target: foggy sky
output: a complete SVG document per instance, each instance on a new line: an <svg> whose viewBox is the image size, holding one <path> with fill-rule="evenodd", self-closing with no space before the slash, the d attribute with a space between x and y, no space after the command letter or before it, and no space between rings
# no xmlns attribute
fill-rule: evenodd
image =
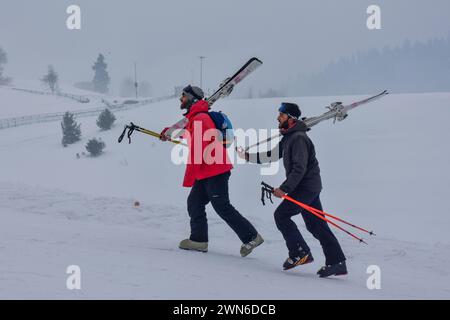
<svg viewBox="0 0 450 320"><path fill-rule="evenodd" d="M76 81L91 80L93 76L91 67L99 52L105 53L115 91L123 77L132 76L134 61L138 63L139 79L150 81L156 95L171 93L174 85L199 82L199 55L207 56L204 67L204 87L215 88L223 78L252 56L260 57L265 63L244 85L256 88L278 87L300 74L318 71L328 63L341 57L372 48L400 45L407 39L414 41L448 36L450 32L450 0L421 1L415 0L344 0L340 1L328 0L309 1L291 0L188 0L145 1L141 0L116 1L100 0L36 0L0 0L0 44L7 52L10 59L4 73L17 79L39 79L51 63L59 73L62 82L71 84ZM381 5L383 30L369 31L366 26L366 8L372 4ZM66 29L66 8L72 4L80 5L82 12L82 31L74 31Z"/></svg>

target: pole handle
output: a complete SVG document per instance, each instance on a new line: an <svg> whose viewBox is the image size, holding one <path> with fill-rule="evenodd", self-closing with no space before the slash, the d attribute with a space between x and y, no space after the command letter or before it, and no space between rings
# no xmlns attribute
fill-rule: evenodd
<svg viewBox="0 0 450 320"><path fill-rule="evenodd" d="M268 198L273 205L272 195L274 191L274 188L264 182L261 182L262 187L261 188L261 201L264 206L265 204L265 198Z"/></svg>

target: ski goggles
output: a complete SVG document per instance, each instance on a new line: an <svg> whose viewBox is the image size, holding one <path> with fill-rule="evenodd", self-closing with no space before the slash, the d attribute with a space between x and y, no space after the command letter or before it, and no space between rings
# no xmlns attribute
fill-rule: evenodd
<svg viewBox="0 0 450 320"><path fill-rule="evenodd" d="M279 107L278 111L287 115L291 118L296 119L294 120L298 120L298 117L291 114L290 113L288 109L288 105L284 103L281 103L280 107Z"/></svg>

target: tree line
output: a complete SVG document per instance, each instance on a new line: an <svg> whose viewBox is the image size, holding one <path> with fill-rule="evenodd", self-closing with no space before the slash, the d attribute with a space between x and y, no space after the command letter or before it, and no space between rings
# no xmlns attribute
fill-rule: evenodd
<svg viewBox="0 0 450 320"><path fill-rule="evenodd" d="M349 57L341 58L327 65L322 71L312 75L300 75L290 88L291 94L296 95L329 95L352 94L367 94L382 89L388 89L392 92L403 93L412 92L416 93L425 92L450 91L450 36L446 38L430 40L426 42L418 42L412 43L407 40L402 45L392 48L388 46L381 49L374 49L364 52L359 52Z"/></svg>

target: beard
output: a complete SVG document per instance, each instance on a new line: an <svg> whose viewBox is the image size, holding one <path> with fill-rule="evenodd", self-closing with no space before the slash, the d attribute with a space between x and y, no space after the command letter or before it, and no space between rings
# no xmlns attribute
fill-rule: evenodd
<svg viewBox="0 0 450 320"><path fill-rule="evenodd" d="M283 122L279 122L279 129L281 130L285 130L289 128L288 120L287 120Z"/></svg>
<svg viewBox="0 0 450 320"><path fill-rule="evenodd" d="M183 104L183 101L180 105L180 109L182 110L184 109L188 110L192 105L192 102L188 101L184 102Z"/></svg>

